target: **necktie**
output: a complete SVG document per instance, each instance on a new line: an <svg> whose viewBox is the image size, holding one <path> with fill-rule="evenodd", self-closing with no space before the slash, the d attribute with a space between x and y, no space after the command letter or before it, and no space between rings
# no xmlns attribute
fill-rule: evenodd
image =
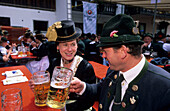
<svg viewBox="0 0 170 111"><path fill-rule="evenodd" d="M121 106L121 83L124 79L123 75L121 73L120 76L118 79L116 86L116 91L114 101L112 108L113 111L117 111Z"/></svg>

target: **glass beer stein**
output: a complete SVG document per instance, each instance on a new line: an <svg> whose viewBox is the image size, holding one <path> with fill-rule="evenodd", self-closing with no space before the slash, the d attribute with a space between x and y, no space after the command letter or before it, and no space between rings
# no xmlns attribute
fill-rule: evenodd
<svg viewBox="0 0 170 111"><path fill-rule="evenodd" d="M66 102L69 91L70 82L71 82L73 74L72 70L67 68L63 67L56 66L53 72L52 78L51 80L50 89L48 93L47 101L47 105L52 108L61 109L65 107Z"/></svg>
<svg viewBox="0 0 170 111"><path fill-rule="evenodd" d="M1 109L2 107L1 111L22 111L23 107L22 102L22 93L21 89L17 88L11 88L4 90L1 94L1 105L2 103L1 107L2 105Z"/></svg>
<svg viewBox="0 0 170 111"><path fill-rule="evenodd" d="M39 71L34 73L32 78L34 82L34 89L35 101L35 105L38 106L46 106L46 101L48 92L50 88L50 75L48 71Z"/></svg>

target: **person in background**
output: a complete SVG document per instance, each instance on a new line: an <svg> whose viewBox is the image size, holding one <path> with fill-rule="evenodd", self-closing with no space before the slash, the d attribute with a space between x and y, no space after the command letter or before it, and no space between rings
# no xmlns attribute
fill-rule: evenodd
<svg viewBox="0 0 170 111"><path fill-rule="evenodd" d="M2 67L9 66L10 66L11 63L11 66L13 62L11 56L12 50L12 46L8 51L6 48L7 44L8 45L7 41L8 41L6 37L2 37L0 43L0 61L1 61L0 65L1 67L4 66Z"/></svg>
<svg viewBox="0 0 170 111"><path fill-rule="evenodd" d="M31 45L32 45L32 49L30 49L30 51L34 56L38 56L37 57L35 61L28 62L26 65L26 66L30 71L32 74L35 72L43 70L47 70L47 69L49 66L48 51L48 49L47 44L42 42L43 40L42 41L43 36L42 34L38 34L37 36L36 34L35 41L36 42L32 42Z"/></svg>
<svg viewBox="0 0 170 111"><path fill-rule="evenodd" d="M77 38L80 37L82 32L81 29L80 29L76 27L75 26L74 22L69 20L65 20L55 23L58 25L55 25L54 30L56 30L57 34L57 38L56 40L57 48L56 46L57 51L56 55L58 55L58 57L53 59L51 62L49 67L48 70L50 72L50 76L52 77L53 71L56 66L59 66L68 68L72 70L73 71L73 75L81 80L86 81L86 82L91 84L96 82L96 79L93 67L92 66L89 62L81 57L82 56L77 55L77 50L78 46L77 41L78 43ZM93 102L88 102L88 98L79 98L77 94L75 93L70 93L69 96L68 104L66 104L66 107L67 111L83 111L87 109L93 105ZM33 85L31 85L32 87L30 88L33 88ZM70 100L75 100L73 101Z"/></svg>
<svg viewBox="0 0 170 111"><path fill-rule="evenodd" d="M0 51L2 54L7 56L9 54L10 56L11 50L12 49L8 50L6 48L7 44L8 45L7 41L8 41L6 37L2 37L1 40Z"/></svg>
<svg viewBox="0 0 170 111"><path fill-rule="evenodd" d="M7 38L8 40L8 35L9 35L7 30L2 30L3 37Z"/></svg>
<svg viewBox="0 0 170 111"><path fill-rule="evenodd" d="M70 92L74 92L78 94L82 97L85 97L89 99L89 101L99 101L99 107L98 111L118 111L122 110L127 111L170 111L170 74L166 71L161 68L154 65L148 62L142 53L142 47L143 41L140 40L140 36L138 35L139 31L135 24L133 19L129 16L124 14L118 14L110 19L104 26L102 31L100 43L98 46L102 48L103 52L103 57L108 59L110 66L110 70L115 71L112 73L107 75L107 77L102 81L96 84L89 84L79 80L78 78L74 78L71 83L70 88Z"/></svg>
<svg viewBox="0 0 170 111"><path fill-rule="evenodd" d="M2 37L6 37L4 38L8 39L8 36L9 34L7 30L2 30ZM6 48L8 51L11 47L11 45L9 45L10 43L9 39L7 42Z"/></svg>
<svg viewBox="0 0 170 111"><path fill-rule="evenodd" d="M90 39L91 37L91 33L86 33L88 34L84 34L84 39L82 41L84 42L85 46L86 48L87 46L91 41ZM87 50L89 49L85 49L85 53L86 51Z"/></svg>
<svg viewBox="0 0 170 111"><path fill-rule="evenodd" d="M2 35L2 30L0 28L0 41L1 39L1 38L3 34Z"/></svg>
<svg viewBox="0 0 170 111"><path fill-rule="evenodd" d="M168 57L169 59L168 53L170 53L170 43L166 43L166 35L161 32L158 32L155 38L156 40L156 42L154 46L154 51L157 52L158 57Z"/></svg>
<svg viewBox="0 0 170 111"><path fill-rule="evenodd" d="M143 54L145 51L149 51L149 52L153 51L153 38L152 34L148 33L147 33L143 35L143 39L144 43L142 46L143 47L142 50Z"/></svg>
<svg viewBox="0 0 170 111"><path fill-rule="evenodd" d="M98 45L98 39L96 35L94 34L92 34L90 40L92 41L85 47L89 50L86 51L86 55L85 56L86 60L90 61L94 61L98 63L103 64L103 60L101 56L100 55L100 51L99 47L95 47Z"/></svg>
<svg viewBox="0 0 170 111"><path fill-rule="evenodd" d="M84 37L84 34L82 34L78 39L78 50L84 58L85 49L85 45L83 41L82 41Z"/></svg>

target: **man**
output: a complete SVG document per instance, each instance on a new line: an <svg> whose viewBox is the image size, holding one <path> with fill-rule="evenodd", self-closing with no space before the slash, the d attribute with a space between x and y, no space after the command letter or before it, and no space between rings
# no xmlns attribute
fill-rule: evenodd
<svg viewBox="0 0 170 111"><path fill-rule="evenodd" d="M143 52L147 51L151 52L149 51L153 51L153 43L152 42L153 38L152 34L148 33L144 34L143 38L144 44L141 46L143 46L142 51L143 49Z"/></svg>
<svg viewBox="0 0 170 111"><path fill-rule="evenodd" d="M154 52L155 50L158 54L158 57L168 57L169 56L168 53L170 53L170 43L166 43L166 35L161 32L157 32L159 33L157 34L155 39L156 39L157 42L155 43L154 48Z"/></svg>
<svg viewBox="0 0 170 111"><path fill-rule="evenodd" d="M10 48L9 52L6 48L6 47L8 43L7 42L7 38L3 37L2 37L0 41L0 67L10 66L9 65L10 61L11 63L10 59L11 59L10 55L12 51Z"/></svg>
<svg viewBox="0 0 170 111"><path fill-rule="evenodd" d="M117 111L121 110L128 111L170 111L170 74L164 70L158 67L147 62L141 51L141 46L143 43L138 35L138 31L133 20L130 16L121 14L113 17L104 25L99 46L103 48L103 57L109 61L110 67L112 73L107 74L106 78L102 81L97 84L88 84L81 81L76 78L71 82L70 88L70 92L75 92L80 94L82 98L89 98L89 101L99 101L99 111Z"/></svg>

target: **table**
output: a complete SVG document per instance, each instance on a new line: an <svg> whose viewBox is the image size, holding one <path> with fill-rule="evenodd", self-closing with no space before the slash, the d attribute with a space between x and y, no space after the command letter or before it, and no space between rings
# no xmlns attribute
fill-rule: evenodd
<svg viewBox="0 0 170 111"><path fill-rule="evenodd" d="M23 111L30 111L28 110L35 111L43 111L41 110L48 111L62 111L58 109L53 109L47 106L43 107L39 107L35 106L34 101L34 94L30 88L29 85L28 81L26 82L19 83L15 84L7 85L3 85L2 81L1 80L0 87L0 93L4 90L8 88L20 88L22 91L23 108ZM27 70L26 66L22 65L18 66L6 67L0 68L0 80L6 79L5 78L5 76L2 76L2 72L3 73L6 71L14 70L18 69L22 71L24 75L28 78L28 80L30 79L32 75L28 69ZM0 103L1 105L1 101Z"/></svg>
<svg viewBox="0 0 170 111"><path fill-rule="evenodd" d="M105 77L108 69L108 66L103 65L99 63L93 61L89 61L89 63L93 66L95 74L98 79L101 79Z"/></svg>
<svg viewBox="0 0 170 111"><path fill-rule="evenodd" d="M37 58L37 56L30 55L28 56L22 57L18 57L18 55L11 55L12 59L30 59L28 58L33 59Z"/></svg>
<svg viewBox="0 0 170 111"><path fill-rule="evenodd" d="M18 57L18 55L11 55L11 58L16 61L14 62L16 63L19 64L17 63L21 64L25 64L29 61L35 60L37 57L38 56L33 56L31 53L31 55L23 57Z"/></svg>

